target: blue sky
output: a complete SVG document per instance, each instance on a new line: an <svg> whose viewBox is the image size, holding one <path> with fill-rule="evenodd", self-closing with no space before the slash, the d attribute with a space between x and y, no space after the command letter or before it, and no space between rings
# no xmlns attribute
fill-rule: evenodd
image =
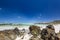
<svg viewBox="0 0 60 40"><path fill-rule="evenodd" d="M47 22L55 20L60 20L60 0L0 0L0 23L6 23L4 22L9 23L30 23L43 22Z"/></svg>

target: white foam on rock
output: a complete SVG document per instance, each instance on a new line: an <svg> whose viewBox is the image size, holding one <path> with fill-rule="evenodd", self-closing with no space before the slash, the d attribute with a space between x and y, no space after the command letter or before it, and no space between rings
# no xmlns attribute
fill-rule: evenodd
<svg viewBox="0 0 60 40"><path fill-rule="evenodd" d="M20 39L19 38L19 37L15 40L29 40L31 37L31 35L30 37L27 33L24 37L24 39L21 39L21 36ZM60 31L60 24L56 24L58 25L52 25L55 27L55 31L56 33ZM41 25L42 29L46 27L48 25ZM39 24L39 26L40 26L40 25Z"/></svg>
<svg viewBox="0 0 60 40"><path fill-rule="evenodd" d="M29 40L32 37L32 35L26 34L20 37L18 37L15 40ZM24 36L24 37L23 37ZM22 39L23 38L23 39Z"/></svg>
<svg viewBox="0 0 60 40"><path fill-rule="evenodd" d="M17 36L17 38L15 40L28 40L33 36L31 34L30 36L27 32L26 34L22 36L21 37ZM1 25L0 30L11 29L16 28L12 26L7 27L9 26L4 26L3 28ZM60 31L60 24L56 24L58 25L52 25L55 27L55 31L56 33ZM20 27L17 28L21 29L29 29L29 26L25 27L26 26L22 27L24 26ZM41 29L45 28L47 25L37 25L41 27ZM23 36L25 37L22 39Z"/></svg>
<svg viewBox="0 0 60 40"><path fill-rule="evenodd" d="M60 24L56 24L58 25L54 25L55 29L55 31L57 34L60 30Z"/></svg>

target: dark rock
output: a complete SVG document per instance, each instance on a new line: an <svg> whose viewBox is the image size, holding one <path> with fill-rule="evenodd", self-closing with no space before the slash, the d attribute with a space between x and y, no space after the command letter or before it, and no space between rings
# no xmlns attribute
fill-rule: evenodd
<svg viewBox="0 0 60 40"><path fill-rule="evenodd" d="M41 32L40 27L33 25L32 24L29 28L30 32L33 36L38 36L40 33Z"/></svg>

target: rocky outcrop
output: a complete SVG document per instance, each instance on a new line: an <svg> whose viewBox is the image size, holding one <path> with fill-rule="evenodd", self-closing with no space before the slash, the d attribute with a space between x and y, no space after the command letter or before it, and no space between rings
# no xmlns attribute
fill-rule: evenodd
<svg viewBox="0 0 60 40"><path fill-rule="evenodd" d="M60 40L60 31L59 33L55 33L55 29L53 25L49 25L45 27L47 28L43 28L41 31L41 28L39 26L31 25L29 28L29 32L30 30L29 34L27 31L27 34L25 29L19 30L18 28L7 30L0 31L0 40L14 40L18 37L17 36L21 37L20 40Z"/></svg>
<svg viewBox="0 0 60 40"><path fill-rule="evenodd" d="M19 29L17 28L9 30L0 31L0 40L15 40L18 35L20 35Z"/></svg>
<svg viewBox="0 0 60 40"><path fill-rule="evenodd" d="M55 29L53 25L48 25L48 26L47 25L46 28L41 31L41 37L43 40L59 40L59 38L58 37L56 37ZM57 38L58 38L58 39Z"/></svg>
<svg viewBox="0 0 60 40"><path fill-rule="evenodd" d="M29 39L32 40L41 40L40 36L41 30L39 26L31 25L29 28L31 34L34 35Z"/></svg>
<svg viewBox="0 0 60 40"><path fill-rule="evenodd" d="M58 35L60 36L59 34L57 34L55 33L55 29L53 25L49 25L45 27L47 28L43 28L41 31L40 28L37 26L32 25L32 26L29 27L30 31L30 32L33 36L29 39L32 40L60 40L60 38L59 39Z"/></svg>
<svg viewBox="0 0 60 40"><path fill-rule="evenodd" d="M41 32L40 27L32 25L32 26L29 27L30 33L34 36L38 36L40 33Z"/></svg>

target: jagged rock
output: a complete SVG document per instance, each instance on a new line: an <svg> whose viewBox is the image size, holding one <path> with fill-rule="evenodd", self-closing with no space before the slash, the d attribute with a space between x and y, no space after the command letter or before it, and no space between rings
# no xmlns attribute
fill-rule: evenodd
<svg viewBox="0 0 60 40"><path fill-rule="evenodd" d="M20 32L18 28L17 27L13 30L19 37L20 33Z"/></svg>
<svg viewBox="0 0 60 40"><path fill-rule="evenodd" d="M60 40L60 37L59 39L58 34L55 35L55 40Z"/></svg>
<svg viewBox="0 0 60 40"><path fill-rule="evenodd" d="M47 36L48 33L46 29L43 29L41 32L41 38L45 40L46 38L47 40L48 34Z"/></svg>
<svg viewBox="0 0 60 40"><path fill-rule="evenodd" d="M53 30L55 30L55 29L53 25L49 25L45 27Z"/></svg>
<svg viewBox="0 0 60 40"><path fill-rule="evenodd" d="M56 34L56 37L60 40L60 30L59 33Z"/></svg>
<svg viewBox="0 0 60 40"><path fill-rule="evenodd" d="M33 37L29 40L40 40L40 38L35 38Z"/></svg>
<svg viewBox="0 0 60 40"><path fill-rule="evenodd" d="M29 39L32 40L44 40L42 39L41 38L40 36L36 36L36 37L33 36Z"/></svg>
<svg viewBox="0 0 60 40"><path fill-rule="evenodd" d="M40 38L39 34L40 35L41 31L39 26L32 25L29 27L30 32L33 36L30 38L30 40L41 40L41 38ZM39 36L39 37L38 36Z"/></svg>
<svg viewBox="0 0 60 40"><path fill-rule="evenodd" d="M53 25L50 25L46 26L46 28L49 36L52 35L50 36L55 36L55 29Z"/></svg>
<svg viewBox="0 0 60 40"><path fill-rule="evenodd" d="M0 31L0 40L2 39L3 40L4 39L4 40L15 40L17 36L19 36L20 35L19 29L18 28L15 28L15 29L10 29L10 30L3 30L3 31ZM1 36L3 36L1 37ZM3 37L3 39L2 38Z"/></svg>
<svg viewBox="0 0 60 40"><path fill-rule="evenodd" d="M55 38L55 30L53 25L47 25L49 26L45 26L47 27L41 31L41 38L44 40L54 40Z"/></svg>
<svg viewBox="0 0 60 40"><path fill-rule="evenodd" d="M41 32L40 27L32 25L29 27L30 33L34 36L38 36L40 33Z"/></svg>
<svg viewBox="0 0 60 40"><path fill-rule="evenodd" d="M13 40L3 34L0 34L0 40Z"/></svg>

